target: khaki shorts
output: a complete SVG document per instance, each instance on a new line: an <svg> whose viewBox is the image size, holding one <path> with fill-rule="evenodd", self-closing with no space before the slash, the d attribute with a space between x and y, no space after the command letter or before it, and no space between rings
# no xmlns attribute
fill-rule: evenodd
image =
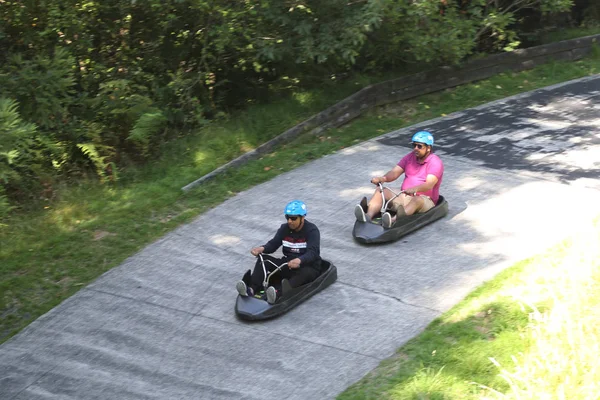
<svg viewBox="0 0 600 400"><path fill-rule="evenodd" d="M417 196L411 196L401 193L399 196L392 200L392 205L388 206L392 211L397 211L399 206L405 207L409 202L411 198ZM429 196L423 195L418 195L418 197L421 197L424 201L423 207L417 213L424 213L432 209L435 205Z"/></svg>

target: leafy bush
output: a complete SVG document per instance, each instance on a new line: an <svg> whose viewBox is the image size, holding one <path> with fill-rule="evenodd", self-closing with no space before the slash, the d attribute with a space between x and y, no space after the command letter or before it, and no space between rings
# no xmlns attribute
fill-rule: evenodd
<svg viewBox="0 0 600 400"><path fill-rule="evenodd" d="M8 188L19 191L24 191L40 176L44 175L44 169L48 167L43 154L47 149L44 142L39 140L35 125L23 121L18 111L18 103L11 99L0 97L0 183L3 188Z"/></svg>
<svg viewBox="0 0 600 400"><path fill-rule="evenodd" d="M0 74L0 95L16 99L19 104L19 109L23 118L36 124L40 129L49 131L56 129L69 118L69 107L74 103L75 99L73 68L74 63L73 59L66 50L58 48L52 57L38 55L29 60L24 58L21 54L15 54L11 56Z"/></svg>
<svg viewBox="0 0 600 400"><path fill-rule="evenodd" d="M84 174L89 171L93 171L98 176L102 179L116 180L116 168L112 165L116 152L113 146L105 144L103 134L105 128L102 124L91 121L81 120L74 118L72 123L65 131L69 135L68 140L61 141L61 151L62 156L59 166L55 161L55 165L60 168L61 172L67 175L80 174Z"/></svg>
<svg viewBox="0 0 600 400"><path fill-rule="evenodd" d="M459 63L476 51L508 51L519 45L519 21L576 8L594 18L598 10L591 0L575 3L571 0L504 0L500 2L477 0L434 0L404 1L380 0L349 1L343 0L289 2L265 1L210 2L205 0L147 1L116 0L101 2L81 2L77 0L50 0L39 2L0 1L0 92L0 96L16 100L20 118L38 127L26 157L23 151L20 166L10 169L20 177L28 177L29 182L44 181L58 174L85 174L92 171L103 179L116 179L117 167L150 155L160 142L168 139L166 132L176 132L179 136L237 108L244 108L250 103L273 101L273 88L287 88L278 94L321 84L331 77L347 75L352 68L377 74L393 68L427 68L434 65ZM14 193L6 186L9 198Z"/></svg>
<svg viewBox="0 0 600 400"><path fill-rule="evenodd" d="M383 67L390 65L396 66L401 63L450 64L458 64L474 53L493 53L513 50L521 45L520 28L524 28L522 21L529 15L529 20L542 20L542 15L568 12L573 5L572 0L509 0L498 3L474 0L468 1L424 0L417 2L385 2L386 8L382 16L383 21L380 28L370 35L369 40L361 52L368 60L367 65Z"/></svg>
<svg viewBox="0 0 600 400"><path fill-rule="evenodd" d="M207 114L214 111L215 104L209 92L215 88L206 90L201 78L198 74L190 74L180 69L175 73L169 75L169 81L166 85L158 87L154 89L154 96L157 102L164 111L164 115L171 126L178 126L184 129L192 129L207 124ZM212 83L218 86L216 82Z"/></svg>
<svg viewBox="0 0 600 400"><path fill-rule="evenodd" d="M600 3L590 1L590 5L582 12L583 18L582 25L588 27L600 27Z"/></svg>
<svg viewBox="0 0 600 400"><path fill-rule="evenodd" d="M167 120L165 116L160 112L152 112L141 115L135 124L128 137L128 139L135 143L140 149L145 157L148 155L151 142L155 139L158 134L164 130Z"/></svg>
<svg viewBox="0 0 600 400"><path fill-rule="evenodd" d="M100 84L98 95L90 101L91 106L95 113L95 121L102 126L102 144L115 150L115 162L120 162L126 153L133 153L133 147L128 144L133 142L126 141L135 124L142 115L146 113L158 112L157 108L153 106L153 101L148 95L148 88L127 79L113 80Z"/></svg>
<svg viewBox="0 0 600 400"><path fill-rule="evenodd" d="M9 213L14 207L11 206L6 195L5 194L4 187L0 186L0 229L6 226L3 222L8 215Z"/></svg>
<svg viewBox="0 0 600 400"><path fill-rule="evenodd" d="M22 165L32 163L26 172L21 167L21 177L28 176L27 182L22 181L19 189L28 192L35 189L35 181L43 180L48 186L58 173L68 174L85 172L91 170L103 178L106 174L106 168L115 152L114 145L108 144L102 134L106 129L100 124L93 122L97 116L90 112L89 102L82 94L75 91L74 60L65 49L58 48L52 57L37 55L28 60L21 54L12 55L0 73L0 91L4 96L17 99L18 109L23 119L34 123L37 127L35 139L28 148L30 156L23 159Z"/></svg>

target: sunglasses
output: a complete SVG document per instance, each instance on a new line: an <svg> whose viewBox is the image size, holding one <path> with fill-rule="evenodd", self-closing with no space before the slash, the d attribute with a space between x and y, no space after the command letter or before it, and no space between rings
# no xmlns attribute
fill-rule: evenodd
<svg viewBox="0 0 600 400"><path fill-rule="evenodd" d="M285 214L286 220L296 221L299 217L300 216L296 216L286 215Z"/></svg>
<svg viewBox="0 0 600 400"><path fill-rule="evenodd" d="M426 147L426 145L425 144L417 143L413 143L415 142L411 143L412 147L415 148L419 149L420 150Z"/></svg>

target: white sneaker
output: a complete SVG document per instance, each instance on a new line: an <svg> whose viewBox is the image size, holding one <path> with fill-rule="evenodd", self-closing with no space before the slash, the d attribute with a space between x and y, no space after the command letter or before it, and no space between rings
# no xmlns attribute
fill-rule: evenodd
<svg viewBox="0 0 600 400"><path fill-rule="evenodd" d="M393 224L391 213L385 212L382 217L382 226L385 228L391 228L391 227Z"/></svg>
<svg viewBox="0 0 600 400"><path fill-rule="evenodd" d="M359 204L358 203L355 207L354 212L356 219L361 222L367 222L367 218L365 213L361 205Z"/></svg>
<svg viewBox="0 0 600 400"><path fill-rule="evenodd" d="M269 286L266 291L267 298L267 302L270 304L274 304L276 302L277 298L277 293L276 289L272 286Z"/></svg>
<svg viewBox="0 0 600 400"><path fill-rule="evenodd" d="M236 288L240 296L248 296L249 294L249 290L243 280L241 280L236 283Z"/></svg>

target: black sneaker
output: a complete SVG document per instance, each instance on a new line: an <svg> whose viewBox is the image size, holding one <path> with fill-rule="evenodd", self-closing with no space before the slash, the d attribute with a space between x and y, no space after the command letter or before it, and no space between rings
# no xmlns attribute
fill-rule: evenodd
<svg viewBox="0 0 600 400"><path fill-rule="evenodd" d="M360 203L359 204L363 209L366 212L368 209L368 202L366 197L363 197Z"/></svg>
<svg viewBox="0 0 600 400"><path fill-rule="evenodd" d="M236 283L236 288L238 292L241 296L254 296L254 292L252 288L251 287L247 287L244 281L242 280L241 280Z"/></svg>
<svg viewBox="0 0 600 400"><path fill-rule="evenodd" d="M272 286L269 286L266 291L267 297L267 302L270 304L274 304L277 300L279 294L277 290Z"/></svg>

